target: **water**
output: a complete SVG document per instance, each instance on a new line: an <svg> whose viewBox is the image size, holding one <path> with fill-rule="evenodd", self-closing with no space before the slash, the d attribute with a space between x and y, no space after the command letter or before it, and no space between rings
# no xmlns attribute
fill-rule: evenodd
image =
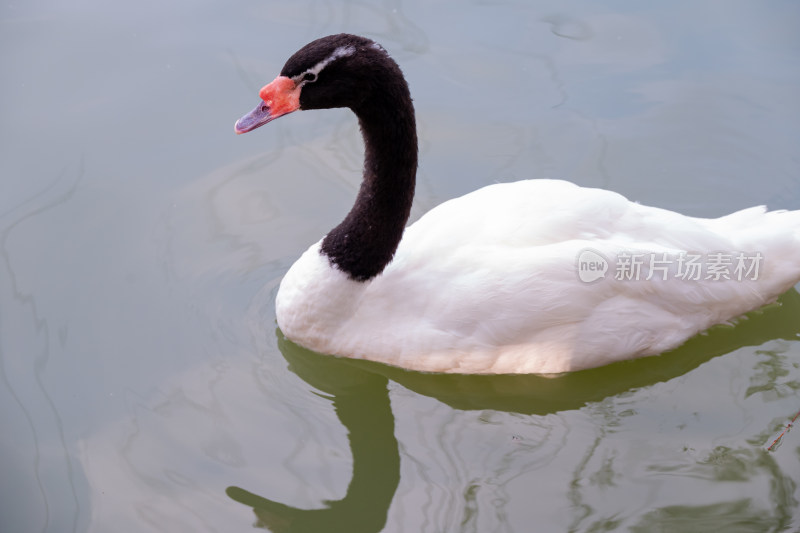
<svg viewBox="0 0 800 533"><path fill-rule="evenodd" d="M791 430L770 447L800 408L800 293L732 327L718 328L671 354L555 378L430 376L312 354L286 342L276 330L273 307L276 285L296 257L345 215L358 184L362 148L354 118L345 110L295 114L241 138L233 135L233 121L254 106L258 88L273 78L291 53L315 37L344 30L375 37L397 58L409 79L419 119L422 158L414 217L444 200L493 182L533 177L561 177L618 191L637 201L700 216L716 216L751 205L800 209L800 65L797 3L699 2L635 5L619 2L384 2L102 3L17 3L0 5L0 152L0 528L3 532L126 531L493 531L793 531L799 529L800 436Z"/></svg>

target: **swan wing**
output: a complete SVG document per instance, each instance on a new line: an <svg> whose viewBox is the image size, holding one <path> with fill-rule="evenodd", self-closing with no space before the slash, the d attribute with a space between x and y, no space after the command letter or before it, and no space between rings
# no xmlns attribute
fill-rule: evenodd
<svg viewBox="0 0 800 533"><path fill-rule="evenodd" d="M563 372L602 365L616 360L660 353L677 346L694 334L770 302L798 281L800 213L765 213L764 208L753 208L718 219L699 219L634 203L615 193L554 180L537 180L493 185L436 207L408 229L391 265L366 288L345 327L341 327L342 340L352 353L379 352L385 362L419 370L462 372ZM708 262L712 253L730 261L726 276L701 271L697 280L681 274L680 257L688 252ZM588 284L579 277L578 258L586 249L608 262L606 275ZM734 272L736 253L743 253L750 267L759 253L758 273ZM636 256L641 260L638 272L621 269L621 259ZM354 342L368 336L368 343Z"/></svg>

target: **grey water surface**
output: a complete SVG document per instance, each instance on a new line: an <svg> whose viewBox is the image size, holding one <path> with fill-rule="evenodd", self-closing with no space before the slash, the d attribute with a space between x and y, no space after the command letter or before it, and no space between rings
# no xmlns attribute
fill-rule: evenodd
<svg viewBox="0 0 800 533"><path fill-rule="evenodd" d="M800 410L800 295L795 291L733 326L718 327L672 353L560 377L428 375L312 354L283 339L275 324L274 295L281 277L297 257L345 215L359 185L362 152L357 123L346 109L295 113L243 137L233 135L233 122L257 103L258 88L272 80L293 51L314 38L344 31L376 38L401 63L416 102L421 154L414 218L441 202L493 182L550 176L616 191L640 202L708 218L760 203L775 209L800 209L800 3L788 1L608 2L572 1L196 2L41 1L0 4L0 532L289 531L405 532L800 531L800 434L784 428Z"/></svg>

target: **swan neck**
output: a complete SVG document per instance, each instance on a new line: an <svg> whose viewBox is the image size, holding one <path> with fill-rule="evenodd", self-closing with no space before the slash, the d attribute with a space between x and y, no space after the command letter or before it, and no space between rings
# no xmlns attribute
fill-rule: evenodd
<svg viewBox="0 0 800 533"><path fill-rule="evenodd" d="M401 83L394 82L391 90L380 91L379 96L353 109L358 118L365 146L363 178L355 203L345 219L323 239L321 251L334 266L356 281L366 281L380 274L391 261L398 246L408 219L413 199L417 166L417 139L414 112L407 86L401 75Z"/></svg>

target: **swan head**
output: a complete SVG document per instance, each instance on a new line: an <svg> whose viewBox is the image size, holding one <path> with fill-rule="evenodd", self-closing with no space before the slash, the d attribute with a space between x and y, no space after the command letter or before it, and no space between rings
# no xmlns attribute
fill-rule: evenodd
<svg viewBox="0 0 800 533"><path fill-rule="evenodd" d="M376 94L375 86L386 87L386 81L402 76L396 64L381 46L370 39L348 34L337 34L318 39L304 46L289 58L278 77L259 91L261 100L254 110L239 119L235 125L235 133L240 134L251 131L281 116L300 110L346 107L356 110Z"/></svg>

